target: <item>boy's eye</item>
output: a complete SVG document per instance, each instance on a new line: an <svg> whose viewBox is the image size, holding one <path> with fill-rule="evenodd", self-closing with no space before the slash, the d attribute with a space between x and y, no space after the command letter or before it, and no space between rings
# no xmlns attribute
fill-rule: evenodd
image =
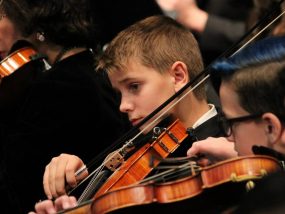
<svg viewBox="0 0 285 214"><path fill-rule="evenodd" d="M139 84L137 83L133 83L129 84L129 90L133 92L137 91L139 88Z"/></svg>

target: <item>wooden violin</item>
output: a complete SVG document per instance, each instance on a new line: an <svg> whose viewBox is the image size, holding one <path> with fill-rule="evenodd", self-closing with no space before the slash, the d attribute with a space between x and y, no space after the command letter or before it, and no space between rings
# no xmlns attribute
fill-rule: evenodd
<svg viewBox="0 0 285 214"><path fill-rule="evenodd" d="M21 44L21 47L13 52L3 59L0 63L0 109L2 112L6 112L18 107L24 98L28 88L33 81L37 78L41 76L46 69L46 65L44 61L44 56L40 54L28 44L25 42L18 42L18 48ZM2 121L7 120L7 121L11 120L11 114L6 114L2 119Z"/></svg>
<svg viewBox="0 0 285 214"><path fill-rule="evenodd" d="M240 157L220 162L214 165L194 170L188 167L188 170L191 171L191 175L177 180L161 183L150 182L146 184L138 184L126 186L103 194L95 199L91 207L93 214L100 214L118 211L122 212L131 207L131 211L142 209L142 205L147 205L152 203L165 204L170 203L174 204L194 197L202 193L205 194L205 198L208 198L207 194L209 189L228 183L239 183L243 185L238 187L245 187L240 192L245 192L254 187L254 181L260 179L269 174L283 170L278 160L269 156L259 155L254 155L252 156ZM154 205L150 209L154 210ZM134 206L138 206L138 208L134 208Z"/></svg>
<svg viewBox="0 0 285 214"><path fill-rule="evenodd" d="M43 59L45 57L42 55L37 53L37 51L30 46L22 43L22 47L13 52L5 58L0 62L0 107L1 111L7 111L8 109L15 108L19 103L26 91L32 81L42 75L46 69L46 65Z"/></svg>
<svg viewBox="0 0 285 214"><path fill-rule="evenodd" d="M75 213L87 213L91 211L90 204L98 197L106 193L129 185L134 184L140 181L144 178L165 158L171 153L174 152L188 135L183 125L179 120L176 120L172 123L166 128L162 128L156 127L156 130L150 142L145 144L137 150L126 160L124 160L124 155L128 152L124 150L130 148L124 147L119 151L117 151L108 157L105 166L110 169L114 171L112 175L107 179L93 197L91 201L83 206L81 206L81 202L85 203L86 199L84 196L79 199L80 205L80 209L75 209L65 210L64 213L72 214Z"/></svg>
<svg viewBox="0 0 285 214"><path fill-rule="evenodd" d="M37 58L38 58L38 54L33 48L29 47L24 47L12 53L5 58L0 62L0 79L1 79L12 74L13 73L21 67L27 63Z"/></svg>
<svg viewBox="0 0 285 214"><path fill-rule="evenodd" d="M112 190L125 186L136 183L144 178L159 164L162 159L166 158L169 154L173 152L178 148L180 144L188 135L183 125L179 120L175 120L168 128L164 128L163 131L158 133L158 135L154 141L150 143L147 143L140 148L125 161L124 162L121 154L116 154L113 159L117 162L120 162L120 166L108 179L101 187L95 195L94 198L96 198L105 193ZM112 167L117 164L110 164ZM111 161L113 163L112 158Z"/></svg>

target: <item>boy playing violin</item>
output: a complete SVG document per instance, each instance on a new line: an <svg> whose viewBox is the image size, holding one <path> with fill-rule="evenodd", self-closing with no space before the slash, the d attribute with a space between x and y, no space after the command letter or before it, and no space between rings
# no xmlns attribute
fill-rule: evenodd
<svg viewBox="0 0 285 214"><path fill-rule="evenodd" d="M201 55L196 40L190 31L169 17L161 16L150 17L138 22L119 33L111 42L100 59L98 68L107 71L112 85L121 95L120 111L127 113L129 119L134 126L140 122L154 110L175 94L189 82L198 76L203 71L203 65ZM189 93L169 111L170 114L181 121L186 128L191 128L191 134L194 135L195 140L201 140L211 136L221 136L223 133L219 127L218 122L218 112L215 107L207 102L204 84L201 84L199 87ZM74 174L79 168L83 166L83 163L78 157L64 154L52 159L46 169L44 176L44 188L48 198L57 197L66 193L65 186L65 180L69 185L74 187L79 179ZM185 156L187 150L191 145L194 139L188 139L176 152L175 156ZM226 142L223 148L228 151L226 158L235 157L236 153L233 147L233 143ZM52 201L41 203L36 204L36 210L39 211L52 207Z"/></svg>

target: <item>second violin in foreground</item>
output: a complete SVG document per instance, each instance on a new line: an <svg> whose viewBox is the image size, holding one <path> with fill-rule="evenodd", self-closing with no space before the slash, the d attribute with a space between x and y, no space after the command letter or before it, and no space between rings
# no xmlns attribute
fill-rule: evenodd
<svg viewBox="0 0 285 214"><path fill-rule="evenodd" d="M171 204L178 208L177 203L188 201L191 207L191 200L196 200L195 196L203 195L203 199L214 195L210 192L225 185L231 185L234 193L237 185L239 189L236 193L243 193L255 187L255 182L267 175L282 170L282 168L278 160L268 156L257 155L255 156L251 156L241 157L225 161L203 168L194 169L188 166L184 169L189 171L191 175L173 181L158 183L151 181L145 184L137 184L128 186L108 192L95 199L91 206L92 213L100 214L114 212L125 212L146 209L154 210L154 206L163 207L158 204L163 204L164 209L172 205ZM202 209L208 204L205 201L194 209ZM225 197L233 197L230 195L215 195L215 197L220 197L220 200ZM151 207L147 208L148 205L153 203L156 205L150 205ZM188 210L186 206L184 210Z"/></svg>

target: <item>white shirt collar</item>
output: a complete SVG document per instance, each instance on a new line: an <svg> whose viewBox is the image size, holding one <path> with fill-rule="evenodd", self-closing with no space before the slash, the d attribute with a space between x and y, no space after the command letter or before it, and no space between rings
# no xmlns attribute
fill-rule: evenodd
<svg viewBox="0 0 285 214"><path fill-rule="evenodd" d="M210 108L209 111L208 111L203 115L193 124L192 128L194 128L194 129L203 123L216 115L217 115L217 111L214 105L212 104L208 104Z"/></svg>

